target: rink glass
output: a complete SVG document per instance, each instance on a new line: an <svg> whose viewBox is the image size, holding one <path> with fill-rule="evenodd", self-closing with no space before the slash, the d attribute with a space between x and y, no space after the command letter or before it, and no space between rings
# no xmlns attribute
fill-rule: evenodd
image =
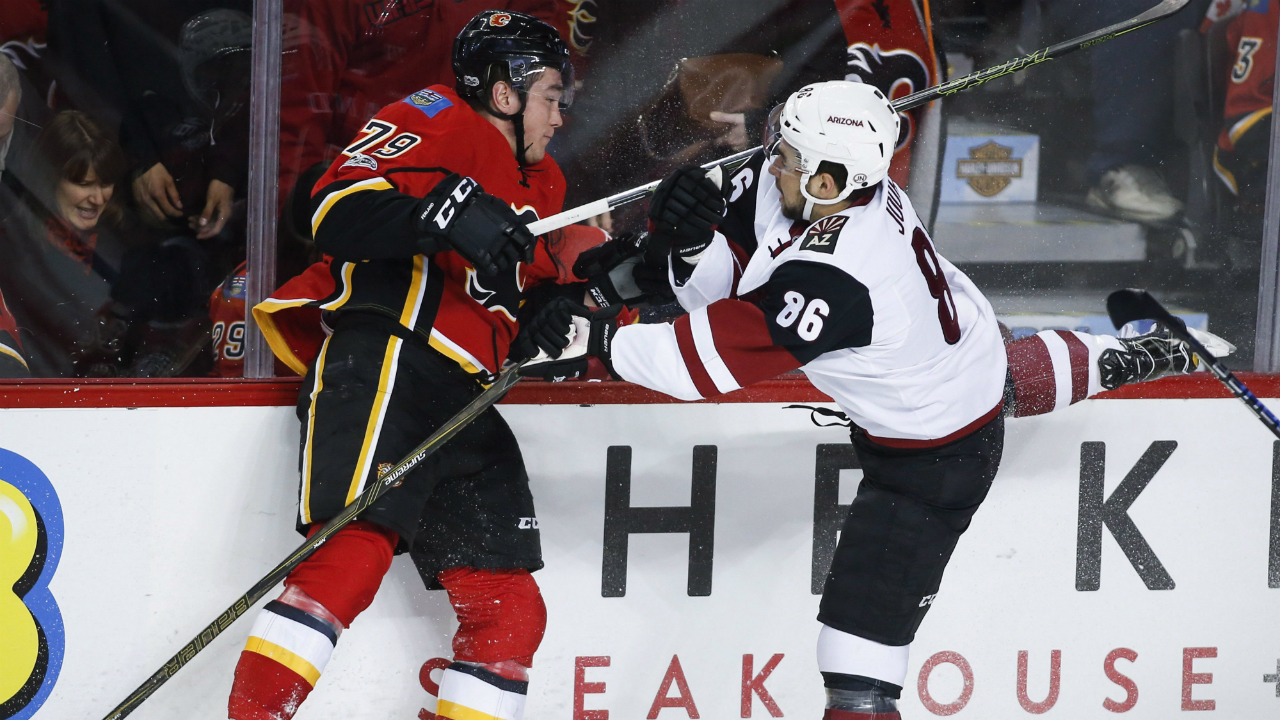
<svg viewBox="0 0 1280 720"><path fill-rule="evenodd" d="M400 0L279 0L204 2L62 0L45 15L38 0L16 0L0 7L0 43L21 77L23 99L12 111L0 97L0 112L16 114L0 199L5 248L0 285L23 336L34 378L207 377L215 373L266 378L282 371L243 310L317 259L310 240L309 189L379 108L435 83L452 84L451 38L478 8ZM1272 370L1280 355L1272 351L1280 204L1268 201L1269 122L1258 124L1240 156L1254 161L1233 191L1214 162L1227 92L1243 70L1227 21L1205 22L1206 2L1196 2L1170 20L951 97L904 121L903 143L911 154L895 171L942 254L975 279L1015 338L1051 327L1110 333L1102 301L1116 287L1145 287L1192 324L1219 334L1239 346L1232 368ZM805 82L856 77L898 97L944 77L962 75L1144 11L1150 1L1037 3L938 0L927 8L907 2L888 2L898 37L840 25L834 3L772 0L629 3L564 0L512 3L560 27L573 49L578 97L549 148L568 178L566 209L657 179L684 163L702 163L764 141L768 111ZM82 112L123 155L126 166L106 202L92 182L76 197L56 193L57 176L34 148L58 112ZM596 220L616 233L643 229L643 201ZM209 202L229 215L217 233L201 230L198 218ZM1269 77L1272 69L1255 62L1248 72ZM657 308L646 316L655 320L679 310Z"/></svg>

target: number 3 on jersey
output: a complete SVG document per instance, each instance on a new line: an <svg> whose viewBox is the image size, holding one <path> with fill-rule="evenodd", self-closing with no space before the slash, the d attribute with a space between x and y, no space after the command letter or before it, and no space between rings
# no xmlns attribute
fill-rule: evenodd
<svg viewBox="0 0 1280 720"><path fill-rule="evenodd" d="M958 314L952 294L938 261L936 253L929 239L923 230L918 227L913 231L912 244L918 265L926 280L931 296L938 301L938 316L945 341L950 345L956 344L961 339L961 330L959 325Z"/></svg>

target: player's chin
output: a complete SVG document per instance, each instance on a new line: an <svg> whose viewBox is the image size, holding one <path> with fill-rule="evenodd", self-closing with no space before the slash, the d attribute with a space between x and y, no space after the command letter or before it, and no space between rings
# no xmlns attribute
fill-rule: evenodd
<svg viewBox="0 0 1280 720"><path fill-rule="evenodd" d="M527 164L535 164L542 161L546 155L546 143L541 144L536 144L526 149L525 156Z"/></svg>
<svg viewBox="0 0 1280 720"><path fill-rule="evenodd" d="M803 213L803 205L791 205L784 200L781 204L781 211L784 217L790 220L797 221L802 219Z"/></svg>

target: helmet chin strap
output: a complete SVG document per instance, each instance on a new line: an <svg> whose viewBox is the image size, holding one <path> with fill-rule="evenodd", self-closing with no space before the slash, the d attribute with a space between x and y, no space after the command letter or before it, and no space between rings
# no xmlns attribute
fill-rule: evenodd
<svg viewBox="0 0 1280 720"><path fill-rule="evenodd" d="M800 191L806 201L802 216L806 222L813 222L812 212L816 205L834 205L846 199L855 189L851 182L846 182L844 189L833 199L820 199L810 194L806 188L814 173L804 173L800 179Z"/></svg>
<svg viewBox="0 0 1280 720"><path fill-rule="evenodd" d="M485 105L485 109L496 117L512 121L513 126L515 153L515 158L522 171L528 164L526 154L527 147L524 142L524 129L523 116L527 103L527 96L524 90L515 90L520 101L520 110L515 113L509 114L500 112L492 107L492 100ZM522 185L526 181L522 180Z"/></svg>

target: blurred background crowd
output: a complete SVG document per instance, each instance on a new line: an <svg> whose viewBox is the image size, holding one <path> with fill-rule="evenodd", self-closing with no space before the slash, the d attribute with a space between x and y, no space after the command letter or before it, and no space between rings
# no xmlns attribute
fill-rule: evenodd
<svg viewBox="0 0 1280 720"><path fill-rule="evenodd" d="M254 0L6 0L0 8L0 377L68 378L241 376L245 341L247 179L268 161L249 154ZM1256 305L1277 31L1278 0L1194 0L1177 17L906 114L892 172L932 229L939 250L977 280L1016 335L1051 327L1102 329L1101 297L1122 284L1155 288L1191 322L1229 337L1250 358ZM894 98L1137 15L1153 0L353 0L284 0L275 285L313 263L308 200L315 181L381 107L432 84L453 85L452 38L475 13L493 7L527 12L555 24L574 49L580 98L549 148L570 181L566 209L658 178L681 164L710 160L758 144L768 110L807 82L845 78L874 84ZM641 203L591 221L615 232L642 228Z"/></svg>

